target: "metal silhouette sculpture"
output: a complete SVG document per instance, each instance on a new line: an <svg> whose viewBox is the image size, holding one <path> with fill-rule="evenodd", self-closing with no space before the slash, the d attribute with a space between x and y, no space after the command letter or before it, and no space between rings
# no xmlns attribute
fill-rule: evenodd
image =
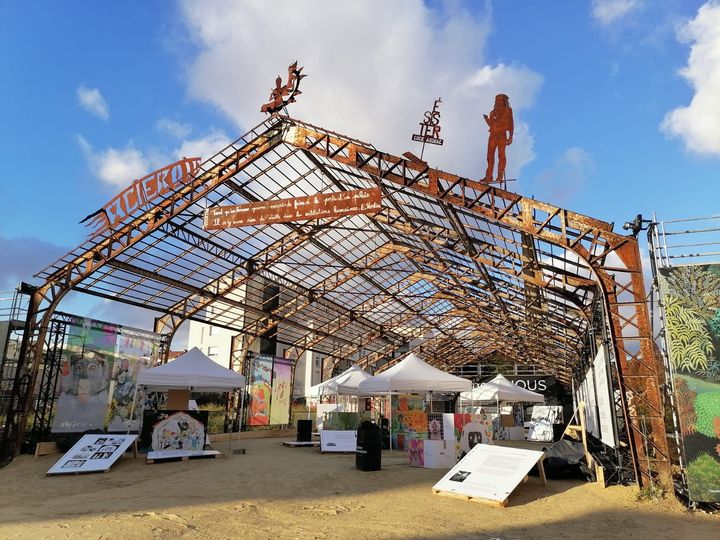
<svg viewBox="0 0 720 540"><path fill-rule="evenodd" d="M306 75L301 74L303 67L297 68L297 61L296 61L288 67L288 79L285 85L282 84L282 80L279 75L276 79L276 86L271 91L269 102L261 106L261 111L272 115L284 109L287 105L296 101L296 97L302 93L299 88L300 82Z"/></svg>
<svg viewBox="0 0 720 540"><path fill-rule="evenodd" d="M495 98L495 105L489 116L483 115L485 120L489 127L489 134L487 154L487 168L484 180L488 182L492 181L496 149L498 156L498 164L496 181L501 182L505 181L506 151L506 146L512 144L514 128L513 115L508 96L504 94L498 94Z"/></svg>

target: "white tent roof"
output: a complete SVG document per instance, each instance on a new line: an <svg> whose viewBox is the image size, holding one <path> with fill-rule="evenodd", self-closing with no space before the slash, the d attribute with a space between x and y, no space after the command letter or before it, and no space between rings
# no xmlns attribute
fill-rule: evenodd
<svg viewBox="0 0 720 540"><path fill-rule="evenodd" d="M507 379L502 375L497 375L494 379L475 388L468 392L461 393L460 397L463 399L479 401L500 401L523 402L544 402L544 395L519 387Z"/></svg>
<svg viewBox="0 0 720 540"><path fill-rule="evenodd" d="M194 348L171 361L160 366L142 371L138 375L138 385L156 391L165 391L172 389L191 388L195 391L206 392L218 392L227 391L243 387L245 383L245 377L229 369L223 368L194 347Z"/></svg>
<svg viewBox="0 0 720 540"><path fill-rule="evenodd" d="M383 372L360 383L358 392L362 395L385 394L396 392L416 392L420 393L433 391L438 392L460 392L469 390L473 387L471 381L444 372L428 364L414 354L410 354L403 360L394 366Z"/></svg>
<svg viewBox="0 0 720 540"><path fill-rule="evenodd" d="M309 397L318 397L324 395L334 395L338 394L347 395L357 395L359 384L363 381L372 377L357 365L353 365L348 369L340 374L317 385L311 387Z"/></svg>

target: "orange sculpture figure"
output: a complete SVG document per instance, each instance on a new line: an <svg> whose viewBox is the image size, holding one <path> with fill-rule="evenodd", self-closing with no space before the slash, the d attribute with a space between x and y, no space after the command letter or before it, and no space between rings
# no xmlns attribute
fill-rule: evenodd
<svg viewBox="0 0 720 540"><path fill-rule="evenodd" d="M503 94L498 94L495 98L495 105L489 116L483 115L485 120L489 127L489 133L487 156L487 168L484 180L491 181L494 167L496 148L498 155L498 165L496 181L503 181L505 178L506 154L506 146L511 144L513 139L514 126L512 110L509 105L509 99L507 95Z"/></svg>

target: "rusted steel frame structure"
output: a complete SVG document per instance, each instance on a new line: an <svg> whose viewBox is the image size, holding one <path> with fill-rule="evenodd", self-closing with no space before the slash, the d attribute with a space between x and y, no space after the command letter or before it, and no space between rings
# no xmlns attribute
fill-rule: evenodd
<svg viewBox="0 0 720 540"><path fill-rule="evenodd" d="M593 269L611 317L615 351L620 364L622 389L628 400L628 419L635 451L636 468L641 486L656 479L667 486L672 483L660 388L662 369L654 353L645 298L642 270L637 240L613 233L609 224L570 212L499 189L368 148L304 125L297 125L286 132L285 138L294 145L363 171L373 178L406 186L461 208L467 208L488 218L556 245L570 250ZM614 253L618 260L615 266L604 264L609 253ZM641 424L640 418L651 425L648 433Z"/></svg>
<svg viewBox="0 0 720 540"><path fill-rule="evenodd" d="M419 350L428 361L447 369L478 361L490 353L505 352L516 362L543 366L568 383L574 366L585 353L581 346L595 305L600 300L609 316L638 481L644 486L653 478L668 484L670 476L658 381L660 372L653 353L636 240L612 232L611 225L472 180L466 179L379 151L368 144L290 118L273 116L204 163L193 181L132 216L111 231L84 243L39 275L43 278L24 356L30 389L18 410L27 415L42 348L38 346L56 304L71 289L156 311L156 330L171 337L185 320L197 320L237 331L230 366L240 366L251 342L271 330L293 358L311 349L335 360L355 361L380 371L393 364L405 350ZM383 188L383 211L371 216L348 216L337 219L209 231L201 227L205 207L303 196L319 192L374 188Z"/></svg>

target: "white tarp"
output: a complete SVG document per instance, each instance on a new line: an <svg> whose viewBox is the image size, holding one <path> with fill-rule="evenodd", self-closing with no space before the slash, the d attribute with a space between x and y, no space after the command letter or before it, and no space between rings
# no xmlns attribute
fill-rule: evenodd
<svg viewBox="0 0 720 540"><path fill-rule="evenodd" d="M137 385L153 391L163 391L188 388L198 392L222 392L242 388L245 384L245 377L229 369L223 368L194 347L194 348L173 360L157 367L141 371L138 376Z"/></svg>
<svg viewBox="0 0 720 540"><path fill-rule="evenodd" d="M497 375L494 379L475 388L468 392L463 392L460 396L462 399L475 401L485 401L532 402L544 402L544 395L519 387L501 375Z"/></svg>
<svg viewBox="0 0 720 540"><path fill-rule="evenodd" d="M471 390L472 386L471 381L447 373L428 364L414 354L410 354L402 361L385 371L360 383L359 388L359 395L372 395L394 393L460 392Z"/></svg>
<svg viewBox="0 0 720 540"><path fill-rule="evenodd" d="M360 383L372 377L372 376L355 364L348 369L340 374L317 385L312 386L308 395L310 397L317 397L331 395L357 395Z"/></svg>

